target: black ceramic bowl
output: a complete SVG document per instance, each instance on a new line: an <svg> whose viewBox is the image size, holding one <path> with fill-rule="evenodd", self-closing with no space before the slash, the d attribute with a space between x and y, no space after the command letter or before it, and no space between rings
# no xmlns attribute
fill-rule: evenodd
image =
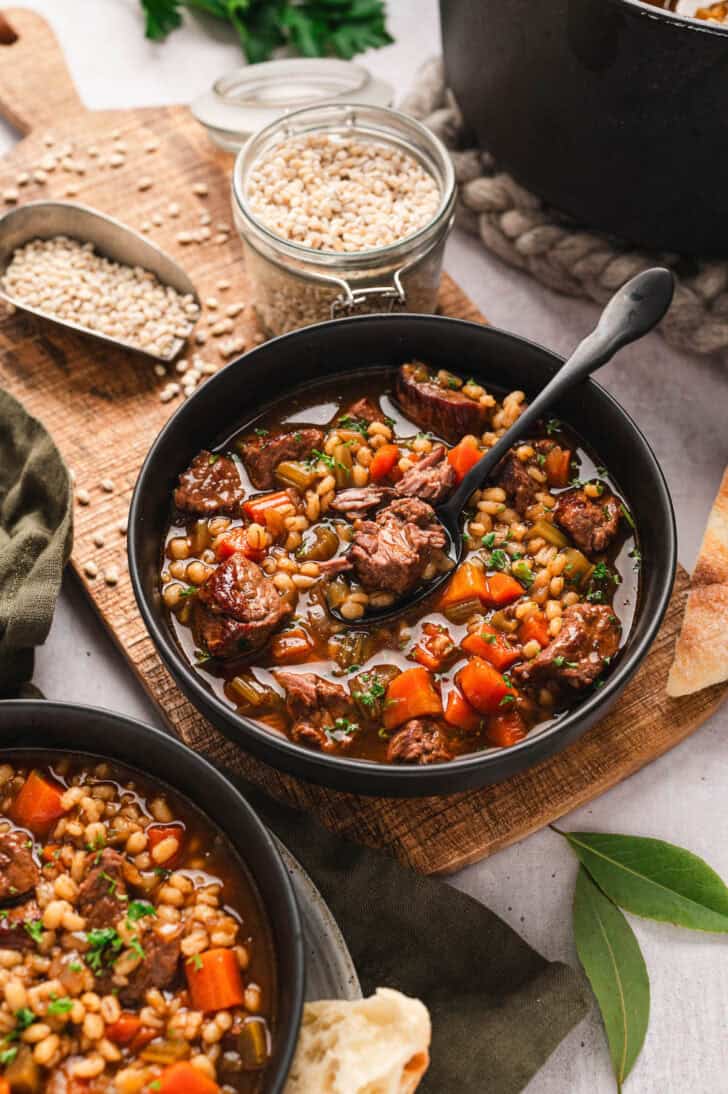
<svg viewBox="0 0 728 1094"><path fill-rule="evenodd" d="M212 765L161 731L102 709L34 700L0 701L0 751L3 761L12 762L14 750L51 750L117 761L165 784L185 796L225 833L249 871L251 883L257 888L261 903L271 927L278 975L278 1017L272 1058L266 1072L261 1094L282 1094L298 1035L304 992L305 963L301 921L291 881L270 835L243 797Z"/></svg>
<svg viewBox="0 0 728 1094"><path fill-rule="evenodd" d="M635 0L440 0L447 80L481 146L527 187L589 228L600 228L637 244L684 253L727 255L728 227L725 196L728 191L728 27L677 15Z"/></svg>
<svg viewBox="0 0 728 1094"><path fill-rule="evenodd" d="M382 315L344 319L316 325L271 340L219 372L178 409L153 444L138 479L131 506L128 535L130 572L139 607L159 653L183 692L224 734L277 768L342 790L385 796L445 794L501 780L566 746L606 713L644 658L666 609L674 577L676 544L673 510L665 481L647 441L614 399L591 379L553 411L576 428L612 472L635 516L643 555L642 590L633 628L618 662L605 684L562 718L508 749L483 751L440 765L411 767L335 757L303 747L236 713L189 664L176 641L160 596L159 579L162 543L170 512L170 500L177 476L201 448L221 443L239 426L273 400L309 382L398 364L416 358L478 378L488 387L533 392L541 388L561 364L557 356L514 335L474 323L434 316Z"/></svg>

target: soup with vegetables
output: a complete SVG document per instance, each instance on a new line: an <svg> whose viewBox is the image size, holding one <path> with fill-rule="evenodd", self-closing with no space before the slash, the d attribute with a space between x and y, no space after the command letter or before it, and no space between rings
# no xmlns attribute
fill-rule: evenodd
<svg viewBox="0 0 728 1094"><path fill-rule="evenodd" d="M552 418L506 455L487 487L472 494L465 518L467 556L456 570L434 512L468 470L521 414L525 394L488 392L476 380L409 361L395 372L380 370L314 385L277 403L217 448L200 452L178 479L161 565L161 590L179 642L196 671L240 713L305 747L343 756L399 764L431 764L487 748L510 747L603 684L629 630L638 595L639 551L629 510L607 470L568 426ZM385 625L366 615L369 608L384 608L442 571L452 571L450 582L411 612ZM335 607L349 626L331 617Z"/></svg>
<svg viewBox="0 0 728 1094"><path fill-rule="evenodd" d="M16 756L0 766L0 1091L4 1094L253 1094L260 1091L275 1031L276 980L270 933L252 881L225 836L189 803L165 787L119 765L88 758L36 752Z"/></svg>

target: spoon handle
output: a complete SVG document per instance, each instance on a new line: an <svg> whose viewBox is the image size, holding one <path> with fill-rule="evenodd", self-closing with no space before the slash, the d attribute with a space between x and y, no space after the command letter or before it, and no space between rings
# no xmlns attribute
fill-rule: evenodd
<svg viewBox="0 0 728 1094"><path fill-rule="evenodd" d="M669 308L674 290L674 277L666 268L656 267L640 273L623 286L608 302L595 329L577 347L571 356L507 431L470 470L449 500L437 510L445 524L454 523L473 492L481 487L496 466L515 442L527 435L538 420L574 386L611 359L620 348L641 337L657 325Z"/></svg>

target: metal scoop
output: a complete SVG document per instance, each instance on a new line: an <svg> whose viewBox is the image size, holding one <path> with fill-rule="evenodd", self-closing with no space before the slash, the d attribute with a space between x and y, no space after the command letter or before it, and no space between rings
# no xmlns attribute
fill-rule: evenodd
<svg viewBox="0 0 728 1094"><path fill-rule="evenodd" d="M137 232L113 218L81 204L57 201L28 202L0 217L0 298L20 309L63 327L95 338L103 342L135 352L153 360L169 363L181 352L186 339L176 337L169 351L163 355L155 354L131 342L111 336L41 310L9 295L3 287L2 281L15 251L35 239L50 239L61 235L70 237L82 243L91 243L99 254L123 265L141 267L155 275L162 284L171 287L183 295L190 294L198 306L200 302L193 284L183 269L169 256Z"/></svg>
<svg viewBox="0 0 728 1094"><path fill-rule="evenodd" d="M669 309L674 289L674 277L668 269L657 267L643 272L624 285L608 302L594 331L583 340L553 378L514 423L471 469L448 500L436 508L436 515L448 537L450 557L459 565L465 553L461 516L473 492L481 488L510 448L529 433L540 418L572 388L610 360L620 348L640 338L654 328ZM328 609L338 621L350 627L360 627L366 622L379 623L406 613L430 596L451 577L450 570L417 587L386 609L368 611L362 619L346 620L336 608Z"/></svg>

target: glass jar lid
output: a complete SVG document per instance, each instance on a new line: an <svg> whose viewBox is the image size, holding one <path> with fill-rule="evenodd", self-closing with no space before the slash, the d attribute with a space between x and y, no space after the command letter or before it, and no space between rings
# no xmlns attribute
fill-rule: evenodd
<svg viewBox="0 0 728 1094"><path fill-rule="evenodd" d="M207 129L212 141L232 152L240 149L251 135L289 112L314 105L350 101L375 106L390 106L393 100L393 86L375 78L364 68L351 62L330 58L304 59L292 58L261 63L240 68L219 78L210 90L191 103L192 113Z"/></svg>

